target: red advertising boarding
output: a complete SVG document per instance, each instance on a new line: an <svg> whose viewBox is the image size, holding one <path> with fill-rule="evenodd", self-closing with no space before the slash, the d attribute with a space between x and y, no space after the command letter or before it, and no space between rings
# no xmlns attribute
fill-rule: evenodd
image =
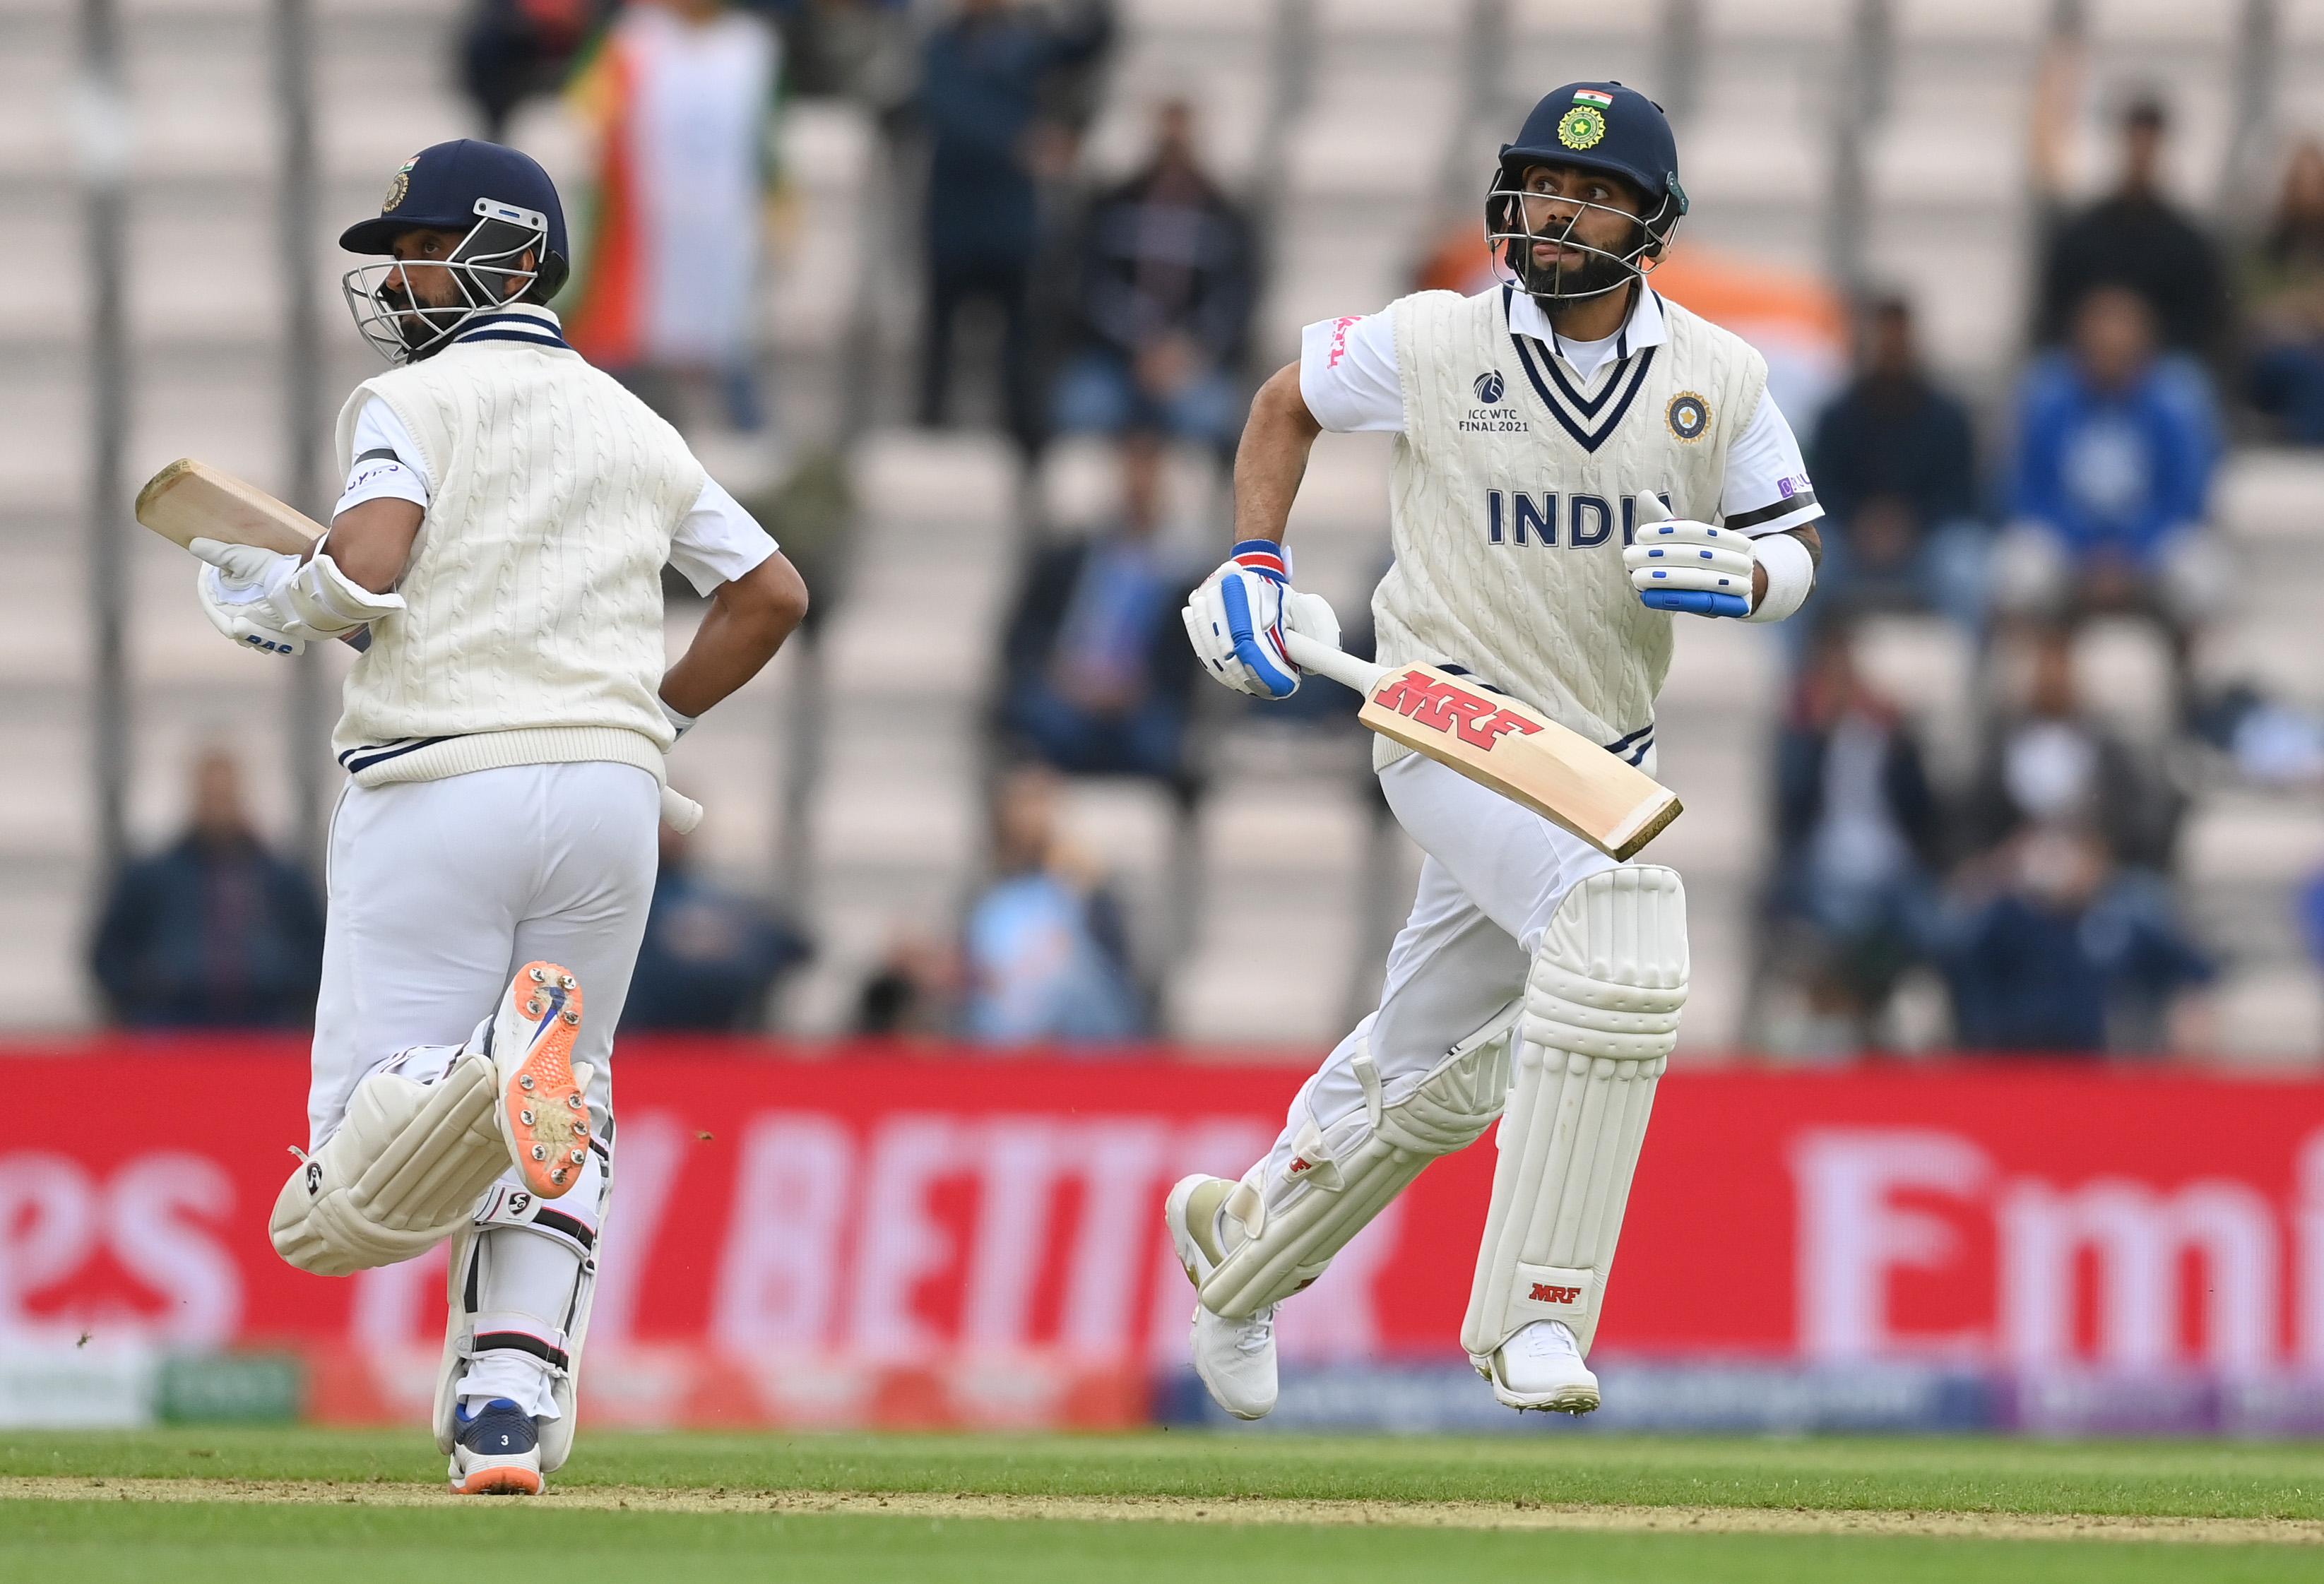
<svg viewBox="0 0 2324 1584"><path fill-rule="evenodd" d="M589 1345L591 1411L625 1423L1125 1423L1143 1415L1152 1368L1180 1357L1190 1299L1157 1218L1162 1194L1185 1171L1239 1172L1273 1136L1304 1068L936 1054L771 1060L751 1045L635 1040L620 1053L615 1201ZM1922 1069L1676 1071L1662 1085L1600 1340L1605 1355L1827 1361L1923 1359L1999 1370L2062 1365L2324 1373L2324 1086L2091 1068L1965 1063ZM442 1257L336 1281L296 1273L272 1256L263 1222L303 1133L304 1063L295 1043L191 1041L62 1046L5 1061L8 1122L0 1136L0 1347L93 1336L187 1353L288 1344L314 1358L313 1406L336 1416L406 1415L424 1402L442 1329ZM1458 1359L1456 1335L1494 1156L1489 1140L1431 1169L1283 1318L1286 1360Z"/></svg>

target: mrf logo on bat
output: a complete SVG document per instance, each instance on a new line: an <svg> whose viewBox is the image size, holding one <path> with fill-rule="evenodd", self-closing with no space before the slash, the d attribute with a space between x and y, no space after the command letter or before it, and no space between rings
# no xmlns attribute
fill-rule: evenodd
<svg viewBox="0 0 2324 1584"><path fill-rule="evenodd" d="M1540 724L1506 709L1487 697L1416 670L1410 670L1386 679L1371 695L1371 702L1413 720L1417 724L1454 735L1475 748L1489 750L1505 734L1531 735L1543 730Z"/></svg>

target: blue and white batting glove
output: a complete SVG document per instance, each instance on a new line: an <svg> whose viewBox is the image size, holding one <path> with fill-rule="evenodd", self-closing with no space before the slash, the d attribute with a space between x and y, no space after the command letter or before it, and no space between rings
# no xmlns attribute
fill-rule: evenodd
<svg viewBox="0 0 2324 1584"><path fill-rule="evenodd" d="M1634 541L1624 549L1624 564L1643 603L1650 609L1713 617L1747 618L1752 613L1755 563L1749 539L1738 532L1698 521L1670 519L1654 495L1641 495Z"/></svg>
<svg viewBox="0 0 2324 1584"><path fill-rule="evenodd" d="M1231 558L1215 569L1194 593L1181 613L1192 645L1207 669L1222 684L1258 697L1277 699L1289 696L1300 686L1301 673L1284 652L1283 619L1290 571L1288 551L1274 541L1257 539L1238 542Z"/></svg>

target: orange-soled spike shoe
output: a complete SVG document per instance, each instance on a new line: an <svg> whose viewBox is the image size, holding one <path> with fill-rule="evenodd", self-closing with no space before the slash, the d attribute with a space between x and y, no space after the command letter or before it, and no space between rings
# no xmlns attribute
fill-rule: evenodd
<svg viewBox="0 0 2324 1584"><path fill-rule="evenodd" d="M554 962L534 962L518 972L493 1022L492 1051L499 1092L501 1130L527 1186L542 1200L559 1198L579 1182L587 1156L591 1119L570 1060L582 1020L582 991L576 977Z"/></svg>
<svg viewBox="0 0 2324 1584"><path fill-rule="evenodd" d="M463 1406L449 1469L449 1485L453 1494L516 1496L540 1495L544 1487L538 1449L538 1428L533 1419L508 1399L494 1398L473 1414Z"/></svg>

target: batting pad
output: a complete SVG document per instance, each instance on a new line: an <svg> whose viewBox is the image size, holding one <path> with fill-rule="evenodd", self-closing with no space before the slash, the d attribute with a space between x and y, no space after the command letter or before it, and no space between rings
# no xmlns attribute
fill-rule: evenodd
<svg viewBox="0 0 2324 1584"><path fill-rule="evenodd" d="M1302 1289L1323 1274L1332 1258L1434 1158L1458 1151L1480 1137L1499 1113L1508 1084L1510 1035L1520 1008L1515 1004L1459 1044L1398 1100L1388 1101L1370 1054L1368 1034L1357 1043L1351 1065L1366 1097L1366 1108L1325 1132L1310 1115L1296 1137L1288 1181L1276 1188L1277 1205L1269 1206L1262 1186L1248 1176L1228 1199L1224 1213L1240 1225L1244 1237L1200 1288L1201 1303L1217 1315L1244 1319Z"/></svg>
<svg viewBox="0 0 2324 1584"><path fill-rule="evenodd" d="M1462 1341L1481 1369L1507 1339L1535 1320L1555 1319L1568 1323L1585 1353L1591 1344L1658 1079L1674 1043L1688 974L1683 890L1676 872L1663 867L1630 865L1595 874L1571 891L1550 922L1530 970L1496 1176Z"/></svg>
<svg viewBox="0 0 2324 1584"><path fill-rule="evenodd" d="M447 1334L437 1382L434 1419L439 1450L450 1455L457 1431L457 1384L478 1352L512 1348L539 1359L549 1374L557 1415L538 1423L542 1472L554 1474L569 1457L576 1427L578 1371L593 1303L599 1242L611 1196L611 1128L599 1128L578 1183L556 1202L542 1202L516 1181L498 1182L474 1211L473 1222L454 1242L447 1276ZM530 1264L553 1267L557 1275L514 1286L487 1268L508 1246L494 1239L536 1239L561 1257ZM590 1071L585 1063L576 1068L576 1082L586 1092Z"/></svg>
<svg viewBox="0 0 2324 1584"><path fill-rule="evenodd" d="M375 1072L355 1087L341 1128L295 1170L279 1195L269 1224L272 1243L285 1262L317 1275L341 1275L414 1257L467 1225L480 1198L512 1163L495 1113L494 1066L489 1054L467 1054L456 1060L438 1082L423 1085L394 1071Z"/></svg>

